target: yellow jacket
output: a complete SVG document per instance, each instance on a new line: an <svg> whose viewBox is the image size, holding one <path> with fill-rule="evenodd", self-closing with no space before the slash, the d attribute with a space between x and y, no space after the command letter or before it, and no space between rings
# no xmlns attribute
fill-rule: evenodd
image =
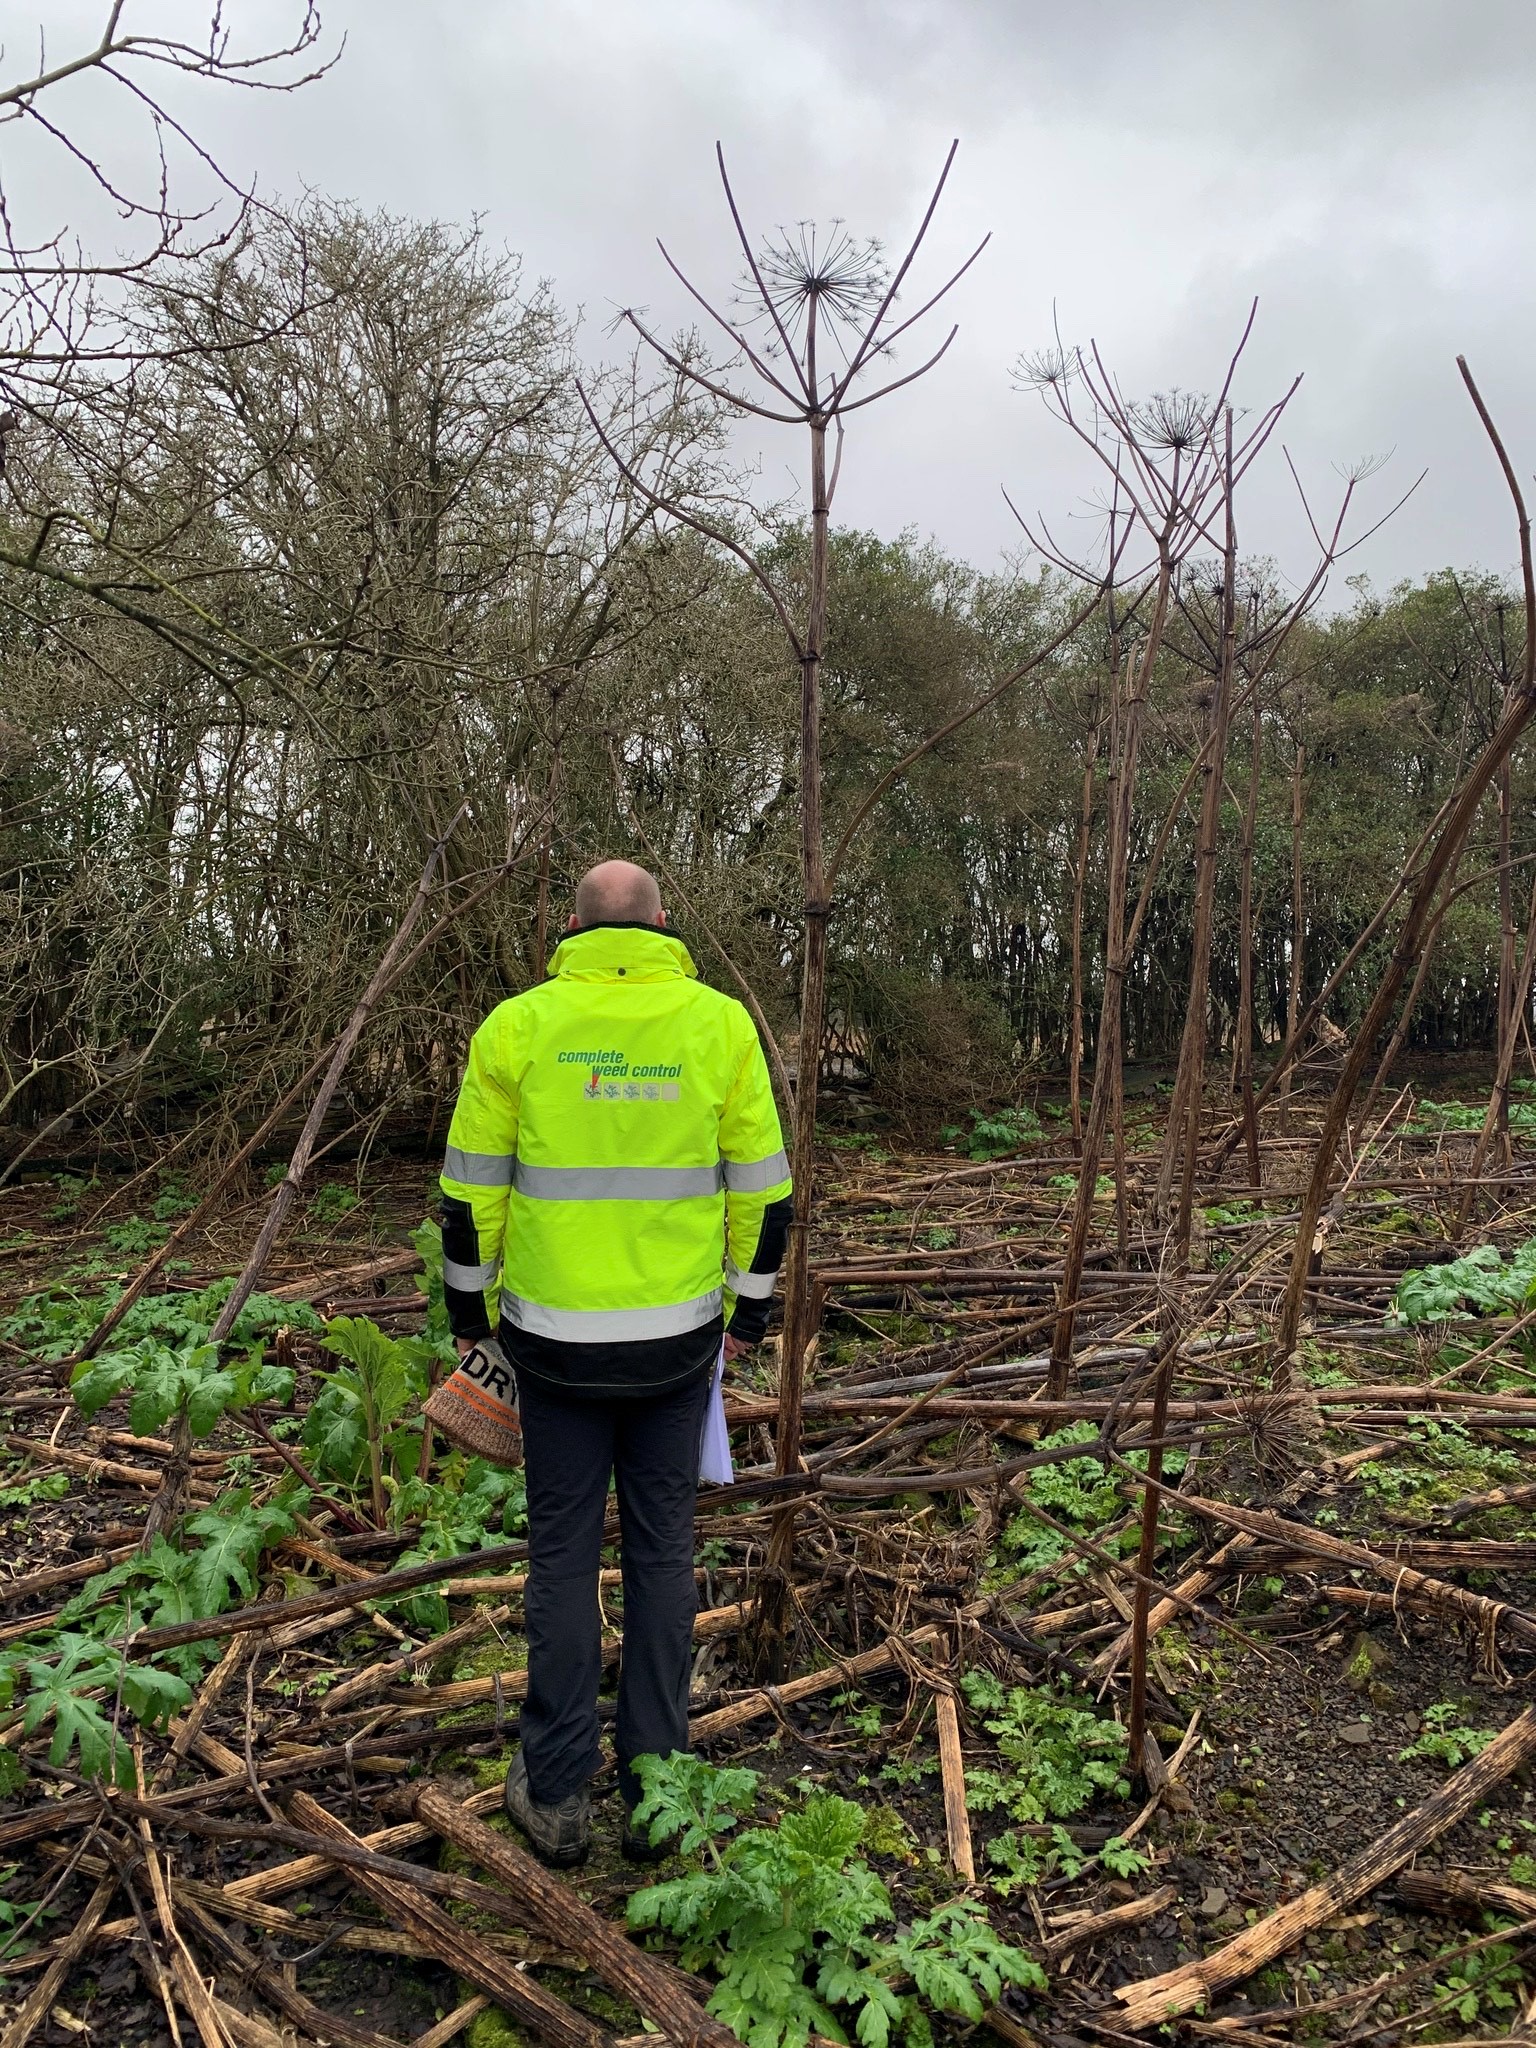
<svg viewBox="0 0 1536 2048"><path fill-rule="evenodd" d="M499 1005L475 1034L448 1139L443 1171L445 1282L450 1317L458 1335L475 1336L498 1321L503 1342L520 1364L549 1345L612 1346L680 1339L732 1319L750 1339L761 1334L787 1227L790 1174L765 1061L751 1017L739 1002L700 983L686 947L659 927L614 925L579 929L558 944L546 982ZM574 1375L592 1385L610 1375Z"/></svg>

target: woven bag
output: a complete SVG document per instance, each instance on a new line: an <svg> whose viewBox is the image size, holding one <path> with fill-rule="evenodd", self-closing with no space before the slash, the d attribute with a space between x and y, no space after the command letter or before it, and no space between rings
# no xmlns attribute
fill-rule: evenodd
<svg viewBox="0 0 1536 2048"><path fill-rule="evenodd" d="M452 1375L431 1394L423 1410L435 1429L459 1450L503 1468L515 1468L523 1463L522 1433L518 1415L515 1377L497 1339L490 1337L480 1340Z"/></svg>

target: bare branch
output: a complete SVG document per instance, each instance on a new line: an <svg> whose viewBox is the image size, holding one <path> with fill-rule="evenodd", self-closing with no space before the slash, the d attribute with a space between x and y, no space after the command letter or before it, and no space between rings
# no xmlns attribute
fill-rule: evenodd
<svg viewBox="0 0 1536 2048"><path fill-rule="evenodd" d="M651 505L732 554L746 567L769 600L798 658L803 658L803 643L780 594L752 555L729 535L698 518L679 503L656 492L625 462L598 418L583 384L577 379L576 387L594 432L623 476Z"/></svg>

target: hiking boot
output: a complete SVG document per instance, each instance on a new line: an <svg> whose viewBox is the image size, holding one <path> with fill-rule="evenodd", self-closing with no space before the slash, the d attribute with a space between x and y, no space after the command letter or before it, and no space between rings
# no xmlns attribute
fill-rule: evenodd
<svg viewBox="0 0 1536 2048"><path fill-rule="evenodd" d="M517 1827L525 1834L537 1858L548 1867L560 1869L573 1867L586 1859L590 1845L590 1793L585 1785L552 1805L536 1803L531 1794L521 1748L507 1773L504 1795L505 1811Z"/></svg>

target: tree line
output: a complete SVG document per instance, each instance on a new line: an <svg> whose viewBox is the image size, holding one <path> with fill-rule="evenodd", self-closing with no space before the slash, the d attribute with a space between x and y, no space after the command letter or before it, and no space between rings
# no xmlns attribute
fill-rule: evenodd
<svg viewBox="0 0 1536 2048"><path fill-rule="evenodd" d="M431 943L376 1008L344 1086L352 1126L440 1130L467 1034L492 1003L540 975L577 873L617 849L656 865L701 973L752 993L792 1067L806 899L801 863L801 676L751 565L800 602L814 569L814 533L801 516L755 505L733 455L729 404L664 354L581 372L572 318L477 234L315 202L248 221L236 241L123 285L132 367L72 362L6 437L0 543L1 1115L24 1145L68 1116L111 1133L190 1130L221 1143L300 1077L340 1031L441 839L440 904L496 884ZM1086 608L1081 577L1036 555L985 574L914 533L890 540L830 524L826 545L827 618L820 670L821 805L833 843L876 783L964 706L992 701L895 778L848 843L827 928L828 1054L920 1127L967 1103L1004 1099L1040 1071L1081 1076L1096 1056L1127 660L1149 645L1141 591L1109 581ZM1226 620L1236 663L1220 743L1209 944L1208 1075L1226 1083L1277 1043L1346 957L1493 728L1524 651L1522 608L1495 576L1446 570L1381 596L1362 583L1295 618L1294 590L1268 562L1224 558L1212 527L1168 568L1166 614L1148 661L1125 875L1141 914L1125 963L1124 1057L1159 1062L1177 1055L1192 975L1202 782ZM1479 812L1403 1033L1409 1049L1491 1048L1531 895L1530 771L1519 755ZM1380 977L1390 924L1329 993L1323 1028L1349 1032Z"/></svg>

